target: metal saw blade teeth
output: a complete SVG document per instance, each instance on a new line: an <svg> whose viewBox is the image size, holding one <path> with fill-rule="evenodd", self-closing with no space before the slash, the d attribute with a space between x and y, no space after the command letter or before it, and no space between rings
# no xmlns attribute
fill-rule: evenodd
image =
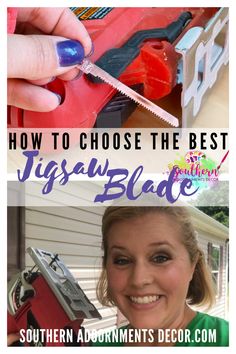
<svg viewBox="0 0 236 354"><path fill-rule="evenodd" d="M88 59L84 59L83 63L77 67L87 74L91 74L96 77L98 77L111 86L120 92L127 97L131 99L136 103L140 105L152 113L157 117L162 120L174 127L179 127L179 120L163 109L147 99L118 80L105 71L89 61Z"/></svg>
<svg viewBox="0 0 236 354"><path fill-rule="evenodd" d="M125 93L124 92L119 90L119 91L127 97L128 97L138 104L139 105L140 105L149 111L157 117L162 120L166 122L174 127L175 127L175 125L171 123L167 120L160 116L149 107L129 96Z"/></svg>
<svg viewBox="0 0 236 354"><path fill-rule="evenodd" d="M179 126L172 123L167 119L164 118L159 115L147 105L146 105L139 100L137 100L133 97L129 95L123 90L118 86L116 85L111 81L106 78L99 75L99 73L96 73L100 78L101 79L108 84L120 92L127 97L131 99L136 103L139 105L140 105L155 115L155 116L171 125L171 126L175 127ZM139 95L139 94L134 91L135 93L135 94ZM128 88L131 90L133 89Z"/></svg>
<svg viewBox="0 0 236 354"><path fill-rule="evenodd" d="M137 100L133 97L129 96L127 93L122 90L123 89L118 88L110 82L108 80L106 81L102 78L100 78L104 81L120 92L127 97L133 100L133 101L139 105L140 105L149 111L157 117L165 122L166 122L172 126L175 127L177 126L169 122L169 120L165 119L164 118L160 116L149 107L147 106L143 103Z"/></svg>

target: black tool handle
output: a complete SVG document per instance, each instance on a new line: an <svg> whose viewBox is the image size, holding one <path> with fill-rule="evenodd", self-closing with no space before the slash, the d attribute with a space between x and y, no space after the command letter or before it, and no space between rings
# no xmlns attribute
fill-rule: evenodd
<svg viewBox="0 0 236 354"><path fill-rule="evenodd" d="M140 52L140 45L146 40L150 39L154 39L165 40L171 43L173 43L178 37L181 33L186 25L192 18L192 14L189 12L183 12L176 21L173 22L165 28L158 28L154 29L142 30L137 32L133 35L124 43L122 47L118 48L114 48L109 50L105 53L97 60L95 64L106 71L114 77L118 78L130 63L137 57ZM87 77L93 82L98 83L102 82L102 80L93 76L89 74Z"/></svg>

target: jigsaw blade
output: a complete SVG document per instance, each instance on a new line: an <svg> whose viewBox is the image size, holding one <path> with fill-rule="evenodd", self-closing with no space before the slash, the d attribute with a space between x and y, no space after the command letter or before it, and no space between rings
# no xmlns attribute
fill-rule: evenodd
<svg viewBox="0 0 236 354"><path fill-rule="evenodd" d="M175 127L179 127L179 120L174 116L169 113L163 109L139 94L135 91L118 80L105 71L94 64L87 59L84 59L82 64L78 65L78 68L87 74L91 74L96 77L98 77L111 86L119 91L123 94L130 98L138 104L142 106L151 112L156 116L163 120L169 124Z"/></svg>

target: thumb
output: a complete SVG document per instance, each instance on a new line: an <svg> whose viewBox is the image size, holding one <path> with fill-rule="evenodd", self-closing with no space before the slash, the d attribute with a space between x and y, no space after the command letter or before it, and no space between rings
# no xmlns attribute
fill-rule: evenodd
<svg viewBox="0 0 236 354"><path fill-rule="evenodd" d="M30 80L36 80L61 75L82 62L84 58L84 49L82 45L79 41L66 39L62 37L42 35L17 35L8 35L8 78L20 78Z"/></svg>

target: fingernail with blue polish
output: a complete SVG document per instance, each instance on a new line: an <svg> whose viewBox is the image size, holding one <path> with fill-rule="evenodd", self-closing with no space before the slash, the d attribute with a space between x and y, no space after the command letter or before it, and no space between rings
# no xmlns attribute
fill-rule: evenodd
<svg viewBox="0 0 236 354"><path fill-rule="evenodd" d="M66 40L64 41L58 42L56 45L58 57L59 57L59 65L62 67L72 66L77 64L81 64L84 58L84 49L82 45L80 42L73 40Z"/></svg>
<svg viewBox="0 0 236 354"><path fill-rule="evenodd" d="M92 56L92 55L94 52L94 45L92 42L91 50L88 55L85 56L88 57Z"/></svg>

